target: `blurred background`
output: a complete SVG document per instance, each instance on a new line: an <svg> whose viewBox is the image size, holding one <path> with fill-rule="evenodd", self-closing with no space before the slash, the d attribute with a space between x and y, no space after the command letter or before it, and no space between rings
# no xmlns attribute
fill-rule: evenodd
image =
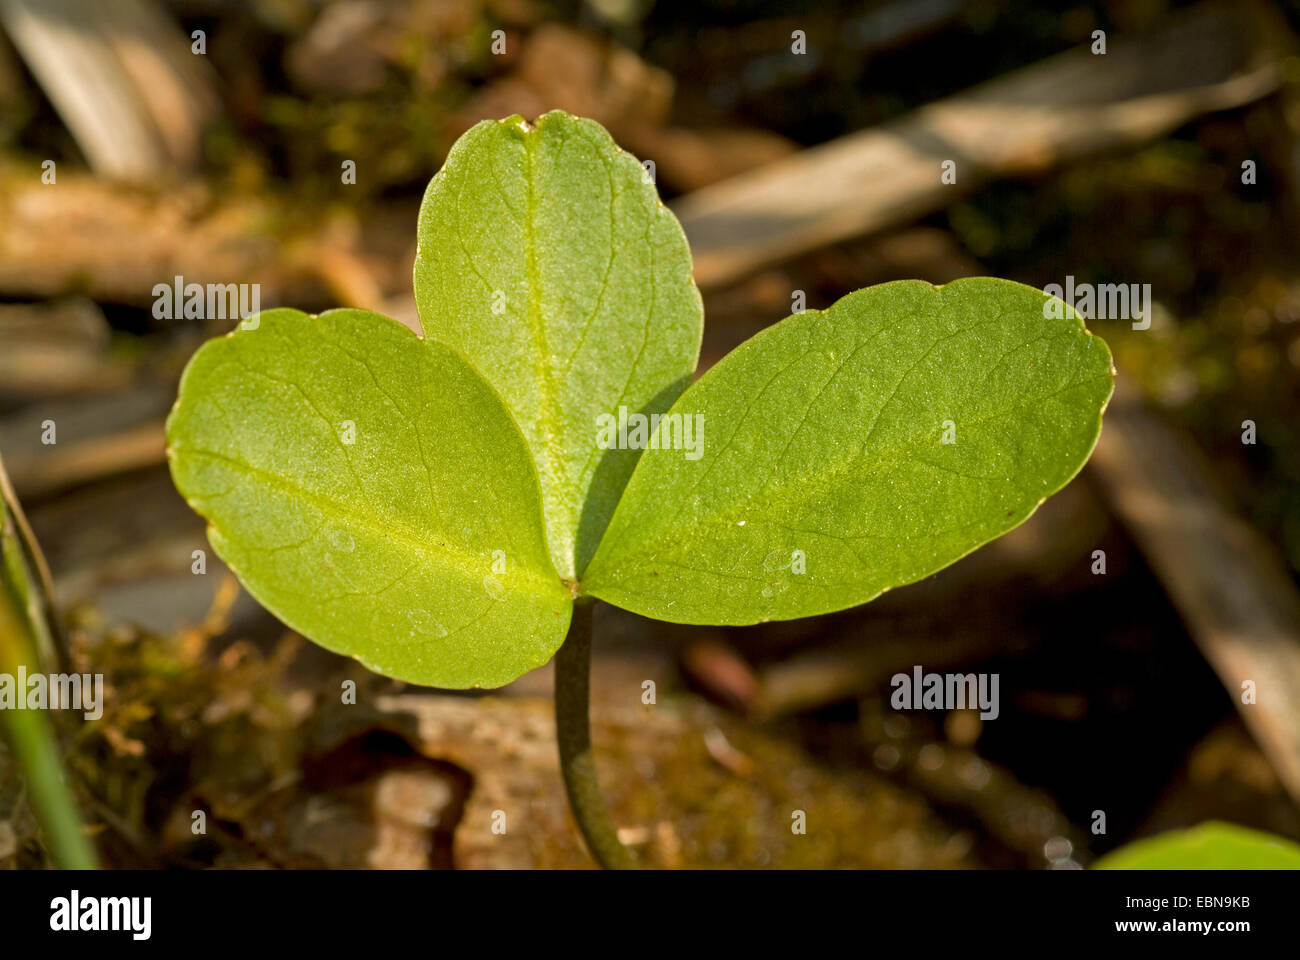
<svg viewBox="0 0 1300 960"><path fill-rule="evenodd" d="M1018 530L934 577L842 615L735 630L673 627L602 606L593 669L593 733L603 785L624 840L659 866L1076 867L1135 837L1216 817L1300 839L1300 63L1300 4L899 0L802 4L631 0L0 0L0 451L53 572L54 596L76 669L107 676L103 720L63 729L67 763L106 864L120 867L588 867L563 797L550 718L550 667L491 694L443 694L385 681L292 635L244 593L208 547L201 522L173 490L163 456L163 425L184 361L230 322L156 318L156 283L259 283L261 307L368 307L412 323L411 273L419 198L454 139L479 119L560 108L599 120L625 149L648 161L691 242L707 314L702 369L797 304L821 308L853 289L886 280L992 274L1030 283L1150 283L1151 325L1092 320L1114 351L1120 380L1095 457L1080 477ZM891 710L889 677L913 669L1000 674L1001 716ZM0 751L0 866L35 867L45 862L22 784ZM343 680L358 684L357 706L338 702ZM807 812L808 834L791 834L791 811ZM492 811L507 810L508 833L491 832ZM643 681L656 681L657 704L642 704Z"/></svg>

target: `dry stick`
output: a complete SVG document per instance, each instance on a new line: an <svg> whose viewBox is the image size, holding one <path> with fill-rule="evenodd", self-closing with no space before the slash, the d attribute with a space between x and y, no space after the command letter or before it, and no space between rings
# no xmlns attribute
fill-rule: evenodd
<svg viewBox="0 0 1300 960"><path fill-rule="evenodd" d="M1261 535L1227 508L1203 456L1185 437L1167 427L1144 406L1136 389L1121 375L1090 467L1173 601L1194 640L1223 683L1246 724L1290 795L1300 804L1300 625L1300 596L1285 566ZM1256 702L1242 703L1242 683L1253 681Z"/></svg>
<svg viewBox="0 0 1300 960"><path fill-rule="evenodd" d="M590 738L589 719L589 672L594 602L581 598L574 606L569 633L555 658L555 714L561 769L571 809L590 851L597 862L606 869L630 869L639 866L632 853L622 844L610 819L597 780Z"/></svg>
<svg viewBox="0 0 1300 960"><path fill-rule="evenodd" d="M1086 45L914 111L890 123L849 135L687 195L672 206L691 242L697 283L702 287L720 286L762 267L838 241L904 224L943 208L994 177L1043 172L1068 161L1140 143L1168 133L1200 114L1241 106L1274 91L1279 83L1272 45L1286 29L1274 30L1268 12L1244 2L1230 7L1207 3L1171 20L1171 25L1154 36L1132 40L1116 37L1106 55L1093 55ZM953 161L954 182L941 180L945 161Z"/></svg>
<svg viewBox="0 0 1300 960"><path fill-rule="evenodd" d="M213 76L203 57L192 55L189 39L156 0L117 0L112 4L95 0L0 0L0 23L98 174L146 182L177 169L194 169L200 160L202 126L216 113L219 102L213 90Z"/></svg>
<svg viewBox="0 0 1300 960"><path fill-rule="evenodd" d="M14 489L25 498L45 496L81 484L165 462L164 419L175 398L174 390L158 385L141 382L126 390L98 398L92 405L76 397L42 403L38 409L24 409L0 420L0 449L6 451L7 466ZM42 437L46 419L58 423L59 443L47 446Z"/></svg>

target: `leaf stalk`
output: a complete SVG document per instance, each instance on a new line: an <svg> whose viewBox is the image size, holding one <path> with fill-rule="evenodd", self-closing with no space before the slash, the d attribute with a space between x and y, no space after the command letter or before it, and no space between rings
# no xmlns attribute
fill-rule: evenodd
<svg viewBox="0 0 1300 960"><path fill-rule="evenodd" d="M555 711L561 770L571 810L591 854L600 866L607 869L634 869L640 866L634 854L622 844L609 817L603 796L598 785L590 737L589 710L590 657L593 629L593 602L587 597L575 603L568 635L555 657Z"/></svg>

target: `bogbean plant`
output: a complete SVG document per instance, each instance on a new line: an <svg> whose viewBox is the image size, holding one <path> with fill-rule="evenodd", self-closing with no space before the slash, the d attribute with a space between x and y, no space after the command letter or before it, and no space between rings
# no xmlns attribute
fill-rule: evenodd
<svg viewBox="0 0 1300 960"><path fill-rule="evenodd" d="M556 658L555 705L562 772L576 819L595 858L606 866L634 865L609 822L595 779L586 715L593 602L598 599L647 617L680 624L741 625L812 616L849 608L933 573L1020 524L1079 471L1095 445L1113 382L1110 354L1074 311L1030 287L999 279L887 283L851 293L824 310L807 309L774 324L730 353L692 385L704 323L686 239L640 164L591 121L552 111L531 124L518 117L480 123L461 137L428 187L419 215L414 288L421 334L375 312L345 308L313 316L289 308L264 311L198 350L186 369L167 429L169 461L176 487L207 521L210 543L256 598L294 630L389 677L440 688L498 687Z"/></svg>

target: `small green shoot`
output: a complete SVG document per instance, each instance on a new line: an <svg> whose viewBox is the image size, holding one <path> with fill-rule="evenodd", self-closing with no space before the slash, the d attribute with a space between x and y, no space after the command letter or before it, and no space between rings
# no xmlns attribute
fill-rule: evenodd
<svg viewBox="0 0 1300 960"><path fill-rule="evenodd" d="M857 291L827 308L794 314L743 344L688 388L701 341L702 311L685 238L641 165L594 122L552 111L530 125L518 117L480 123L459 140L423 199L414 280L422 337L377 313L341 309L313 317L285 308L259 314L197 352L185 374L167 429L175 485L208 522L210 542L254 596L292 628L382 674L438 688L498 687L547 662L563 644L573 619L580 635L557 659L557 719L565 782L589 847L606 865L631 865L598 803L587 735L587 655L593 598L666 622L737 625L843 610L927 576L1015 527L1079 471L1095 445L1114 379L1109 352L1075 313L1036 289L1000 279L966 279L940 287L908 280Z"/></svg>

